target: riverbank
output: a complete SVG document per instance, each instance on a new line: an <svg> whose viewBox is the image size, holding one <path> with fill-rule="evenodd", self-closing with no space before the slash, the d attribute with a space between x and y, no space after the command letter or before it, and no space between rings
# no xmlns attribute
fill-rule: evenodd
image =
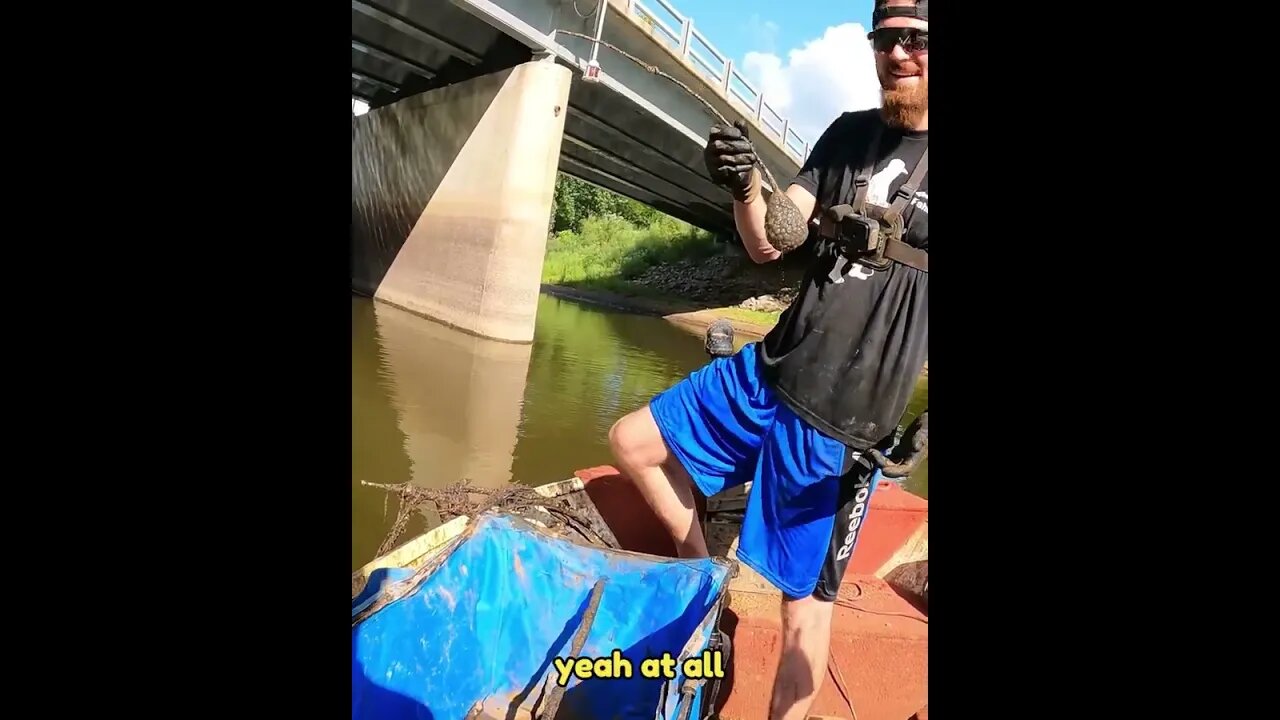
<svg viewBox="0 0 1280 720"><path fill-rule="evenodd" d="M774 262L760 264L751 260L738 240L714 235L578 180L562 176L557 181L556 203L542 271L542 289L545 294L594 304L629 313L657 316L700 337L718 318L730 321L739 337L760 340L776 325L780 316L794 300L812 258L808 244Z"/></svg>
<svg viewBox="0 0 1280 720"><path fill-rule="evenodd" d="M544 283L541 287L542 292L552 296L583 302L629 313L657 316L693 333L701 335L716 319L726 319L733 325L736 335L762 339L776 323L778 313L765 313L737 307L703 308L694 302L670 297L631 295L590 288L572 287Z"/></svg>
<svg viewBox="0 0 1280 720"><path fill-rule="evenodd" d="M548 295L605 307L618 311L660 317L685 330L697 335L703 335L711 324L719 319L726 319L734 326L735 336L761 340L775 325L780 311L768 313L731 306L712 308L700 307L698 303L678 298L642 294L627 294L589 288L572 287L543 283L540 290ZM927 360L921 372L922 377L928 377L929 368Z"/></svg>
<svg viewBox="0 0 1280 720"><path fill-rule="evenodd" d="M759 337L768 332L794 297L804 273L804 259L787 257L784 261L760 265L750 260L741 245L657 213L649 219L623 217L637 214L634 208L622 215L610 210L580 217L583 201L577 194L585 189L565 180L557 195L564 218L556 217L557 230L549 236L541 281L555 293L629 312L660 316L700 332L719 316L730 320L741 333Z"/></svg>
<svg viewBox="0 0 1280 720"><path fill-rule="evenodd" d="M627 312L659 316L700 334L718 318L730 320L738 333L762 338L774 325L795 296L804 271L802 258L760 265L752 261L741 248L717 241L702 233L653 227L642 230L615 228L613 233L601 232L593 218L582 235L565 233L550 247L543 275L543 290L549 294L580 300Z"/></svg>

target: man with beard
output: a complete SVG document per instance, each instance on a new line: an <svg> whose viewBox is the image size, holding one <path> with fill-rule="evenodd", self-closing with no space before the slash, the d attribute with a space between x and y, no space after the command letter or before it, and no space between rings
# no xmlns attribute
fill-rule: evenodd
<svg viewBox="0 0 1280 720"><path fill-rule="evenodd" d="M883 99L879 109L841 114L823 133L801 171L785 190L803 217L820 219L813 259L796 299L764 340L713 361L614 424L609 439L617 464L635 483L674 538L683 558L709 554L695 514L694 489L709 497L731 486L753 481L739 541L738 558L782 590L783 639L769 716L774 720L804 718L825 676L833 605L877 481L884 474L900 476L910 467L885 457L928 353L928 0L876 0L870 36ZM710 177L733 193L735 224L752 259L764 263L782 256L767 240L757 161L744 125L714 128L705 152ZM927 411L897 447L921 452L927 443Z"/></svg>

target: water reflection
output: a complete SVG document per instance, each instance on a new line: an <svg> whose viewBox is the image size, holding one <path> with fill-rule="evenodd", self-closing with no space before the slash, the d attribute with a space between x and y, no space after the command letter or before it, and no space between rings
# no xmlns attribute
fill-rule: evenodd
<svg viewBox="0 0 1280 720"><path fill-rule="evenodd" d="M534 485L569 477L577 469L612 462L606 440L612 422L707 362L700 336L658 318L620 313L544 295L539 300L534 343L519 345L483 340L369 299L352 297L352 540L353 570L374 557L397 509L381 490L360 486L360 480L390 484L408 482L437 487L467 477L478 485L492 486L510 481ZM927 381L923 379L907 413L912 417L927 405ZM927 463L905 485L927 497Z"/></svg>
<svg viewBox="0 0 1280 720"><path fill-rule="evenodd" d="M395 513L394 502L387 508L385 492L360 485L361 480L383 483L411 482L424 486L441 486L466 478L478 486L495 487L511 481L511 462L516 444L532 346L496 342L471 336L382 303L352 297L352 436L353 566L372 558Z"/></svg>
<svg viewBox="0 0 1280 720"><path fill-rule="evenodd" d="M907 425L928 407L928 379L926 375L918 380L913 396L904 415L903 426ZM928 454L914 472L902 482L902 486L909 491L924 498L928 498Z"/></svg>
<svg viewBox="0 0 1280 720"><path fill-rule="evenodd" d="M613 312L545 295L539 301L533 354L513 472L518 481L536 484L569 477L575 469L613 462L607 444L608 429L619 417L645 404L651 397L707 362L701 339L659 318Z"/></svg>

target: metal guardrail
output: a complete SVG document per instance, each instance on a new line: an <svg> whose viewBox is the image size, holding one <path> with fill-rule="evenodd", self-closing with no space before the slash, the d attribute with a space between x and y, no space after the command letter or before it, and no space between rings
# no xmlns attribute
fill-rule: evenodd
<svg viewBox="0 0 1280 720"><path fill-rule="evenodd" d="M665 40L671 49L677 52L688 66L713 84L717 83L730 102L737 100L748 113L752 113L756 121L781 141L785 149L798 155L801 162L807 159L812 145L790 127L789 120L769 106L762 92L756 89L734 66L733 61L715 48L694 26L692 19L683 15L666 0L652 0L673 19L678 30L659 17L654 8L639 0L626 0L627 12L658 32L653 34L656 39ZM738 89L739 85L750 94L750 98ZM705 58L703 51L715 60ZM771 123L770 116L776 121Z"/></svg>

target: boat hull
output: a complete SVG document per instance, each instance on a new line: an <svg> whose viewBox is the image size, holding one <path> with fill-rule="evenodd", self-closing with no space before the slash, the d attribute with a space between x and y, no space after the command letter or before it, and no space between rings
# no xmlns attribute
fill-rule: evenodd
<svg viewBox="0 0 1280 720"><path fill-rule="evenodd" d="M810 715L863 720L906 720L927 704L928 616L920 579L927 579L928 541L928 502L890 483L882 483L874 493L833 612L828 672L811 707ZM782 640L780 593L754 571L739 563L737 576L730 581L720 628L729 636L731 652L716 703L721 720L751 720L766 718ZM534 488L545 497L567 497L600 520L625 551L674 558L676 546L631 482L610 466L578 470L574 478ZM353 574L353 598L378 568L420 568L469 525L463 516L408 542ZM712 554L735 558L737 525L716 520L746 503L746 492L697 500Z"/></svg>
<svg viewBox="0 0 1280 720"><path fill-rule="evenodd" d="M882 482L874 493L833 612L830 668L809 713L853 720L840 686L846 689L858 720L905 720L927 704L928 613L915 585L919 573L904 572L928 564L928 502L892 484ZM731 640L730 668L717 704L722 720L766 719L782 640L780 593L755 572L739 564L739 574L729 585L729 605L720 624ZM624 548L673 558L676 546L631 482L611 466L599 466L575 472L584 490ZM737 526L719 527L712 521L705 523L710 550L734 556ZM745 504L746 493L697 500L700 515ZM892 581L909 574L905 586Z"/></svg>

